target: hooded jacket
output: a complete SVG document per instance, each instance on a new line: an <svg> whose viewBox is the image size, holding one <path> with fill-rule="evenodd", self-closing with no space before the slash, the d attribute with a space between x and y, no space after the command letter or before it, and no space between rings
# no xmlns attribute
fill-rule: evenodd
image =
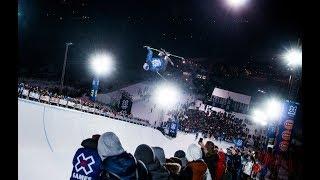
<svg viewBox="0 0 320 180"><path fill-rule="evenodd" d="M153 150L155 154L155 156L159 161L162 166L166 161L165 154L164 155L164 150L160 147L152 147Z"/></svg>
<svg viewBox="0 0 320 180"><path fill-rule="evenodd" d="M207 165L202 158L202 152L200 146L199 148L196 144L192 144L188 147L187 151L186 156L189 162L187 163L186 168L182 171L181 176L182 179L202 180L207 179L205 180L210 180L212 179L209 171Z"/></svg>
<svg viewBox="0 0 320 180"><path fill-rule="evenodd" d="M118 137L113 133L111 132L106 132L99 138L98 145L98 152L103 162L102 164L102 168L105 172L105 176L109 179L135 179L138 177L137 164L135 158L130 154L124 151Z"/></svg>
<svg viewBox="0 0 320 180"><path fill-rule="evenodd" d="M108 157L118 155L123 153L124 151L119 139L113 132L107 132L103 134L102 134L98 141L98 145L97 149L102 161Z"/></svg>
<svg viewBox="0 0 320 180"><path fill-rule="evenodd" d="M169 174L168 170L164 168L165 167L161 165L159 161L155 156L153 149L149 146L145 144L140 144L136 149L134 155L137 160L141 160L145 165L148 170L148 179L157 180L168 180L169 176Z"/></svg>

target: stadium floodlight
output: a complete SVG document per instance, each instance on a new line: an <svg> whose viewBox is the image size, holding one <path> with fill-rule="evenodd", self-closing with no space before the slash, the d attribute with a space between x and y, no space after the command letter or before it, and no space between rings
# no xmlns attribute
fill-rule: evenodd
<svg viewBox="0 0 320 180"><path fill-rule="evenodd" d="M267 125L267 115L262 111L258 109L254 109L252 114L252 118L254 122L261 124L263 126Z"/></svg>
<svg viewBox="0 0 320 180"><path fill-rule="evenodd" d="M281 101L275 98L273 98L267 101L265 106L266 110L266 114L268 118L267 120L270 121L274 121L279 119L282 111L282 105Z"/></svg>
<svg viewBox="0 0 320 180"><path fill-rule="evenodd" d="M288 50L283 54L283 59L287 62L288 66L293 67L301 66L302 64L302 52L300 48L292 48Z"/></svg>
<svg viewBox="0 0 320 180"><path fill-rule="evenodd" d="M174 106L178 103L180 97L180 93L179 88L174 85L174 84L168 82L164 82L166 83L159 84L156 88L154 92L154 99L157 104L164 108L170 108Z"/></svg>
<svg viewBox="0 0 320 180"><path fill-rule="evenodd" d="M226 0L228 5L234 8L237 8L242 6L246 4L247 2L247 0Z"/></svg>
<svg viewBox="0 0 320 180"><path fill-rule="evenodd" d="M90 62L91 68L96 75L99 76L104 74L108 74L112 72L113 68L113 58L110 54L104 53L94 53L90 58Z"/></svg>

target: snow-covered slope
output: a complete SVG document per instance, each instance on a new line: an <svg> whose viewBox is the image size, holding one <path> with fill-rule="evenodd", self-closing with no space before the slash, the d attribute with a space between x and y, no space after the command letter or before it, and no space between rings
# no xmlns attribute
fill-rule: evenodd
<svg viewBox="0 0 320 180"><path fill-rule="evenodd" d="M137 146L143 143L152 146L159 146L163 148L167 157L173 156L174 152L179 149L186 151L187 146L192 143L196 143L194 135L190 134L178 133L177 138L171 140L162 135L159 131L152 128L133 124L100 116L81 112L22 99L18 99L18 177L22 180L51 180L49 179L62 180L69 179L72 168L72 159L75 152L80 146L81 141L86 138L90 137L94 134L101 134L108 131L111 131L117 134L123 146L128 152L133 153ZM226 143L221 144L217 143L218 146L225 148L231 145Z"/></svg>

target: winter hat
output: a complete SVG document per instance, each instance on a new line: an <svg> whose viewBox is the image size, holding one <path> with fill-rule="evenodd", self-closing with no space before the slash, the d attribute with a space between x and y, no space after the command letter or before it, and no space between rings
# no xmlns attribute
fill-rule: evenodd
<svg viewBox="0 0 320 180"><path fill-rule="evenodd" d="M97 140L98 141L101 135L97 134L93 135L92 134L92 139Z"/></svg>
<svg viewBox="0 0 320 180"><path fill-rule="evenodd" d="M174 157L176 157L180 159L182 163L182 165L181 163L182 167L185 167L187 163L186 155L184 151L183 150L179 150L175 152Z"/></svg>
<svg viewBox="0 0 320 180"><path fill-rule="evenodd" d="M153 149L149 146L145 144L142 144L138 146L135 151L134 156L137 160L141 160L145 165L152 163L155 161L155 155Z"/></svg>
<svg viewBox="0 0 320 180"><path fill-rule="evenodd" d="M181 158L187 157L186 156L186 155L184 151L183 150L179 150L174 153L174 157Z"/></svg>
<svg viewBox="0 0 320 180"><path fill-rule="evenodd" d="M124 150L122 146L118 137L112 132L107 132L103 134L102 134L99 139L98 142L98 147L97 147L99 155L100 156L102 161L108 157L118 155L124 152Z"/></svg>
<svg viewBox="0 0 320 180"><path fill-rule="evenodd" d="M160 147L152 147L153 150L156 158L158 159L161 165L163 165L166 161L164 150Z"/></svg>
<svg viewBox="0 0 320 180"><path fill-rule="evenodd" d="M202 158L202 152L200 146L199 148L196 144L193 144L189 145L189 146L187 150L186 157L188 161L195 161Z"/></svg>

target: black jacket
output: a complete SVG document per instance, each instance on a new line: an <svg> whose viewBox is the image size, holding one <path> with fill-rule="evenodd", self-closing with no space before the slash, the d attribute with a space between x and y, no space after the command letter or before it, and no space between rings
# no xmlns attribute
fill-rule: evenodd
<svg viewBox="0 0 320 180"><path fill-rule="evenodd" d="M203 159L207 165L212 178L212 180L215 176L216 172L217 162L219 158L220 157L216 154L206 155L205 154L203 150L202 148L203 158Z"/></svg>
<svg viewBox="0 0 320 180"><path fill-rule="evenodd" d="M148 164L146 164L146 166L148 170L148 176L149 178L147 179L154 180L167 180L169 179L169 175L170 175L168 170L164 168L164 165L163 167L157 159L153 162Z"/></svg>

